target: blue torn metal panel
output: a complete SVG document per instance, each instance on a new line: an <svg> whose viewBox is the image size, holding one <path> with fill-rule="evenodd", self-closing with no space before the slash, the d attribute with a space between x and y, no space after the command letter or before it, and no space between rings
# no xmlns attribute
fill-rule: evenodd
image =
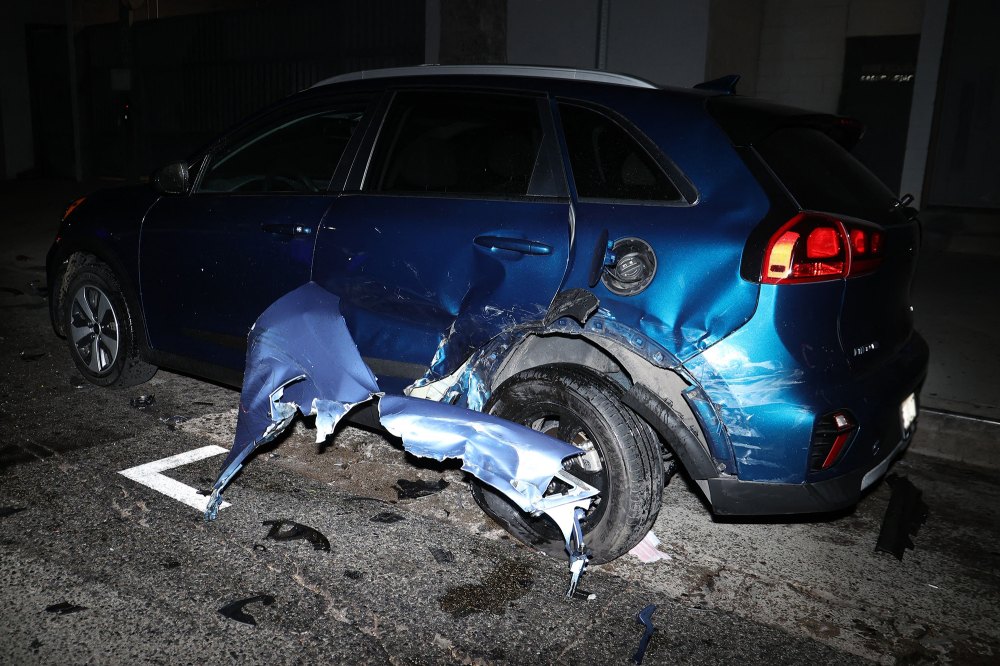
<svg viewBox="0 0 1000 666"><path fill-rule="evenodd" d="M387 431L401 439L406 450L418 456L436 459L459 458L467 472L504 494L528 514L546 513L561 530L572 559L574 526L579 533L576 508L585 511L598 490L566 473L562 465L565 458L583 453L581 449L510 421L461 407L414 397L385 395L359 353L341 316L338 297L315 283L308 283L278 300L259 317L249 336L246 368L234 444L215 483L205 518L215 519L224 488L256 448L277 436L292 422L297 412L316 417L317 442L333 433L342 417L357 405L377 399L380 422ZM544 495L554 477L568 485L569 491Z"/></svg>

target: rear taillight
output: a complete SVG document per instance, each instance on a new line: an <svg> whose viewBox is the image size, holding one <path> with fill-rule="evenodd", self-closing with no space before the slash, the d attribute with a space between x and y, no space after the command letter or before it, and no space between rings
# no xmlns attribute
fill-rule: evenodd
<svg viewBox="0 0 1000 666"><path fill-rule="evenodd" d="M65 221L68 216L86 200L85 196L76 199L68 205L63 214L61 220Z"/></svg>
<svg viewBox="0 0 1000 666"><path fill-rule="evenodd" d="M830 468L840 459L850 441L857 431L857 423L847 411L838 411L818 419L814 428L811 446L810 459L810 471L822 471Z"/></svg>
<svg viewBox="0 0 1000 666"><path fill-rule="evenodd" d="M761 281L766 284L778 284L801 283L843 278L871 272L880 264L884 255L884 232L874 225L843 221L827 215L802 211L786 223L770 238L764 258Z"/></svg>

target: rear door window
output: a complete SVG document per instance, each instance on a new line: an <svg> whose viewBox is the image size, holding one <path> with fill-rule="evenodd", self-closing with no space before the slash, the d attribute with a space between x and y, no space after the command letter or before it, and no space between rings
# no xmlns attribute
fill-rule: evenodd
<svg viewBox="0 0 1000 666"><path fill-rule="evenodd" d="M491 196L509 197L550 194L553 171L546 164L549 150L543 149L544 135L538 100L527 96L463 92L401 92L396 95L379 136L365 185L365 190L382 193Z"/></svg>
<svg viewBox="0 0 1000 666"><path fill-rule="evenodd" d="M559 109L575 183L579 198L642 201L679 201L683 197L654 159L631 134L611 118L594 110L571 104L560 104Z"/></svg>

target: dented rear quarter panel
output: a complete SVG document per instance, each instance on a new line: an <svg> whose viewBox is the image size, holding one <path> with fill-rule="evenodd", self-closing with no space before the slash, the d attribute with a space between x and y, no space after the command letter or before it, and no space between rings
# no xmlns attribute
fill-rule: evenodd
<svg viewBox="0 0 1000 666"><path fill-rule="evenodd" d="M840 345L837 320L846 283L840 281L788 286L762 285L757 314L745 327L685 364L686 369L712 399L725 426L725 432L734 453L737 474L741 480L786 483L817 482L857 470L868 470L892 453L904 437L899 420L899 406L908 394L918 392L926 372L928 353L926 342L914 331L896 353L862 372L851 367ZM829 470L812 473L808 471L809 446L816 417L845 408L856 418L860 428L839 461Z"/></svg>
<svg viewBox="0 0 1000 666"><path fill-rule="evenodd" d="M759 286L740 278L739 267L748 233L766 215L770 202L725 135L706 112L703 97L673 92L637 90L622 100L605 91L590 98L593 103L613 108L659 146L661 158L671 161L695 189L696 198L688 202L652 204L601 200L575 200L576 241L564 288L587 287L591 259L604 229L611 241L632 236L644 240L655 249L658 270L647 290L632 296L618 296L599 282L593 289L605 310L621 323L659 343L682 361L713 345L747 322L754 314Z"/></svg>

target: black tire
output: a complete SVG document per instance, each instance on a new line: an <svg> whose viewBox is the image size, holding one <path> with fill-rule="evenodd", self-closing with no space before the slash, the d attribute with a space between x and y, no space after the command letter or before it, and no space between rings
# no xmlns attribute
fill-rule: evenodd
<svg viewBox="0 0 1000 666"><path fill-rule="evenodd" d="M589 511L583 526L586 546L592 551L591 562L600 563L610 561L626 553L638 543L652 527L660 508L663 486L663 468L659 442L653 430L621 402L622 390L615 384L577 366L552 365L527 370L513 376L497 388L485 409L491 413L573 443L589 452L567 460L566 467L570 473L598 488L601 492ZM562 536L553 521L545 515L531 517L493 488L477 481L473 485L473 495L482 509L521 541L555 557L566 557Z"/></svg>
<svg viewBox="0 0 1000 666"><path fill-rule="evenodd" d="M82 264L67 279L68 285L63 302L62 316L71 357L85 379L96 385L126 387L147 382L155 373L157 368L141 359L132 311L116 277L107 265L97 262Z"/></svg>

